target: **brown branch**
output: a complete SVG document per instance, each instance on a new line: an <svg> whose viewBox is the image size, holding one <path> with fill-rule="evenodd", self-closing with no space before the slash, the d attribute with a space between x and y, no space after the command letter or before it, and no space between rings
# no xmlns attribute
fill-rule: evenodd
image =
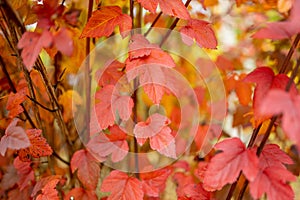
<svg viewBox="0 0 300 200"><path fill-rule="evenodd" d="M6 66L1 56L0 57L0 63L2 70L6 77L8 81L9 85L11 89L14 93L17 93L17 91L14 85L6 68ZM36 126L28 113L28 112L23 103L20 104L24 111L23 112L30 124L33 128L36 128Z"/></svg>
<svg viewBox="0 0 300 200"><path fill-rule="evenodd" d="M160 12L156 17L152 23L150 27L144 35L146 37L150 32L155 25L158 21L162 14L162 12Z"/></svg>
<svg viewBox="0 0 300 200"><path fill-rule="evenodd" d="M258 148L256 153L258 157L259 157L271 133L271 131L275 123L278 118L278 116L273 116L271 119L271 121L268 126L263 138ZM298 34L295 39L283 63L284 63L281 67L279 71L279 73L284 73L286 70L289 62L294 52L295 51L300 39L300 34ZM300 60L298 59L297 63L294 69L285 89L285 90L287 93L290 89L298 72L300 64ZM240 200L242 199L248 185L249 181L247 180L246 180L243 185L238 197L238 200ZM236 184L237 182L233 183Z"/></svg>
<svg viewBox="0 0 300 200"><path fill-rule="evenodd" d="M168 31L164 37L163 38L159 45L161 47L168 38L172 31L176 26L179 20L179 18L176 18L172 24L171 25ZM191 0L187 0L185 4L185 7L188 7L189 3L190 5Z"/></svg>

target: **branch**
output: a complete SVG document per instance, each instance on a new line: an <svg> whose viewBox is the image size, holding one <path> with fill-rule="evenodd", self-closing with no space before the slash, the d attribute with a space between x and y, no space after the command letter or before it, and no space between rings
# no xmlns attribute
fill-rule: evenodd
<svg viewBox="0 0 300 200"><path fill-rule="evenodd" d="M11 89L14 93L17 93L17 91L13 83L7 70L4 62L1 56L0 57L0 63L2 70L6 77L8 81L9 85ZM32 120L25 107L23 103L20 104L24 111L23 112L26 117L28 120L30 124L33 128L36 128L36 126Z"/></svg>
<svg viewBox="0 0 300 200"><path fill-rule="evenodd" d="M152 23L150 27L144 35L146 37L150 32L155 25L158 21L162 14L162 12L160 12L156 17Z"/></svg>
<svg viewBox="0 0 300 200"><path fill-rule="evenodd" d="M170 27L167 33L163 38L159 45L161 47L168 38L172 31L176 26L179 20L179 18L176 18ZM190 5L191 0L187 0L185 4L185 7L188 7L189 3Z"/></svg>

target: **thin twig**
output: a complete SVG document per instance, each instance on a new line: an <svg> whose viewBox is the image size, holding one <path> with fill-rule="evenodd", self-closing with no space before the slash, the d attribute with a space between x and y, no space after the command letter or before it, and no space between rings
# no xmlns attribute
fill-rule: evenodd
<svg viewBox="0 0 300 200"><path fill-rule="evenodd" d="M57 109L51 109L43 105L33 98L27 95L26 94L27 98L28 98L33 102L42 108L50 112L55 112L59 110Z"/></svg>
<svg viewBox="0 0 300 200"><path fill-rule="evenodd" d="M13 83L7 70L4 62L1 56L0 57L0 63L2 70L6 77L10 86L11 90L15 93L17 93L17 91ZM20 104L24 111L23 112L30 124L33 128L36 128L36 126L28 113L28 112L23 103Z"/></svg>
<svg viewBox="0 0 300 200"><path fill-rule="evenodd" d="M271 121L268 126L263 138L256 152L257 156L260 156L261 153L271 133L271 131L275 123L278 118L278 116L273 116L271 119ZM280 70L278 71L282 72L285 72L290 59L291 59L292 55L296 48L300 39L300 34L298 34L293 43L284 61L285 64L281 66ZM292 74L286 86L285 90L287 93L290 89L298 72L300 64L300 60L298 59L296 66L293 70ZM242 199L248 185L248 180L246 180L243 185L238 197L238 200L240 200Z"/></svg>
<svg viewBox="0 0 300 200"><path fill-rule="evenodd" d="M172 24L171 25L168 31L164 37L163 38L159 45L161 47L168 38L172 31L176 26L179 20L179 18L176 18ZM185 4L185 7L188 7L189 3L190 5L191 0L187 0Z"/></svg>
<svg viewBox="0 0 300 200"><path fill-rule="evenodd" d="M150 32L155 25L158 21L162 14L162 12L160 12L156 17L152 23L150 27L144 35L146 37Z"/></svg>

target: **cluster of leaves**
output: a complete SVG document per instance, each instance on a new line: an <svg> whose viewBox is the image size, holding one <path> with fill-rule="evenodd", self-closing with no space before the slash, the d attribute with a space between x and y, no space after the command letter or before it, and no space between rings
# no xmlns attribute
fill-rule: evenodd
<svg viewBox="0 0 300 200"><path fill-rule="evenodd" d="M0 171L0 196L4 199L151 199L223 199L236 195L241 200L248 185L250 190L245 192L256 200L266 195L268 199L294 199L295 193L289 182L295 182L299 173L300 125L300 102L298 69L300 62L294 62L298 56L297 47L300 37L300 30L298 21L300 10L300 0L272 3L265 1L248 5L244 1L236 0L225 13L231 17L237 9L245 16L256 15L254 26L265 16L264 9L281 12L282 21L268 23L253 34L252 28L241 24L238 47L226 47L218 34L226 22L221 20L223 16L213 9L220 3L213 0L187 0L185 4L180 0L95 1L99 6L93 11L93 1L78 2L53 0L46 0L34 2L14 0L10 2L3 0L1 7L1 30L0 43L2 50L0 60L1 104L3 108L1 112ZM73 88L75 74L86 56L92 51L90 47L115 33L120 33L123 39L130 38L126 61L113 60L105 64L104 71L95 72L102 75L98 82L94 105L90 104L89 97L80 96ZM192 66L182 58L175 58L161 47L169 36L163 34L161 44L151 43L147 36L152 27L161 27L179 30L183 44L188 46L197 45L214 58L211 62L199 56L197 67L204 77L205 81L196 80ZM180 120L191 116L182 116L180 109L191 109L188 105L181 108L174 94L163 83L174 83L168 73L170 69L178 71L189 81L197 98L201 120L197 126L197 134L178 135L179 129L185 126ZM212 65L216 65L225 85L226 97L214 103L210 96L210 90L203 84L211 79L215 70ZM76 130L73 119L76 109L84 106L93 108L96 114L80 119L86 123L88 142L84 145ZM127 173L109 168L101 163L105 162L129 164L128 153L155 153L146 160L135 158L136 173ZM229 129L213 122L214 109L221 103L228 105L226 115L234 119ZM208 139L213 140L221 139L207 155L201 157ZM255 55L256 65L252 66L253 71L249 73L243 65ZM154 167L171 159L176 161L172 165L159 169ZM144 35L133 29L151 27ZM89 67L85 70L87 77L94 74ZM242 131L239 138L232 133L238 129ZM144 169L138 167L143 163L152 163ZM206 10L211 10L213 17L208 19ZM244 139L248 129L250 142ZM217 116L218 120L225 117L222 113ZM238 184L240 192L233 193ZM230 193L226 190L231 183ZM127 124L133 118L134 124ZM247 50L241 52L241 46ZM91 92L88 85L85 90ZM287 55L286 46L290 49ZM280 40L274 42L267 39ZM191 136L194 140L189 144ZM198 56L197 52L190 52Z"/></svg>

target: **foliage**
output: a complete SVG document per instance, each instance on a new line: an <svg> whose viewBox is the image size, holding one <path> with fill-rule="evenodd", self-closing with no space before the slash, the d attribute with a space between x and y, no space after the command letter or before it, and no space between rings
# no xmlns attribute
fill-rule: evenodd
<svg viewBox="0 0 300 200"><path fill-rule="evenodd" d="M0 199L138 199L179 199L183 200L210 199L257 199L266 197L271 200L300 198L299 183L300 159L299 155L300 145L299 47L300 33L300 0L250 1L182 0L109 0L99 1L47 0L39 1L17 0L1 0L0 69L0 136ZM92 55L93 48L101 46L109 38L120 34L127 47L121 44L117 47L124 53L123 57L108 61L98 69L96 59ZM178 32L178 44L167 44L192 56L196 63L191 63L180 55L176 55L164 47L172 33L156 27ZM81 69L86 81L79 90L75 87ZM185 79L182 83L172 76L171 71L179 74ZM94 95L92 80L97 79ZM77 125L78 120L84 127L81 131ZM225 93L219 95L217 88L223 89ZM197 105L196 110L190 99L194 99ZM189 85L172 90L183 83ZM188 95L181 99L176 94ZM197 117L192 116L192 112L197 112ZM220 77L221 83L216 80L216 76ZM151 34L157 30L159 34Z"/></svg>

